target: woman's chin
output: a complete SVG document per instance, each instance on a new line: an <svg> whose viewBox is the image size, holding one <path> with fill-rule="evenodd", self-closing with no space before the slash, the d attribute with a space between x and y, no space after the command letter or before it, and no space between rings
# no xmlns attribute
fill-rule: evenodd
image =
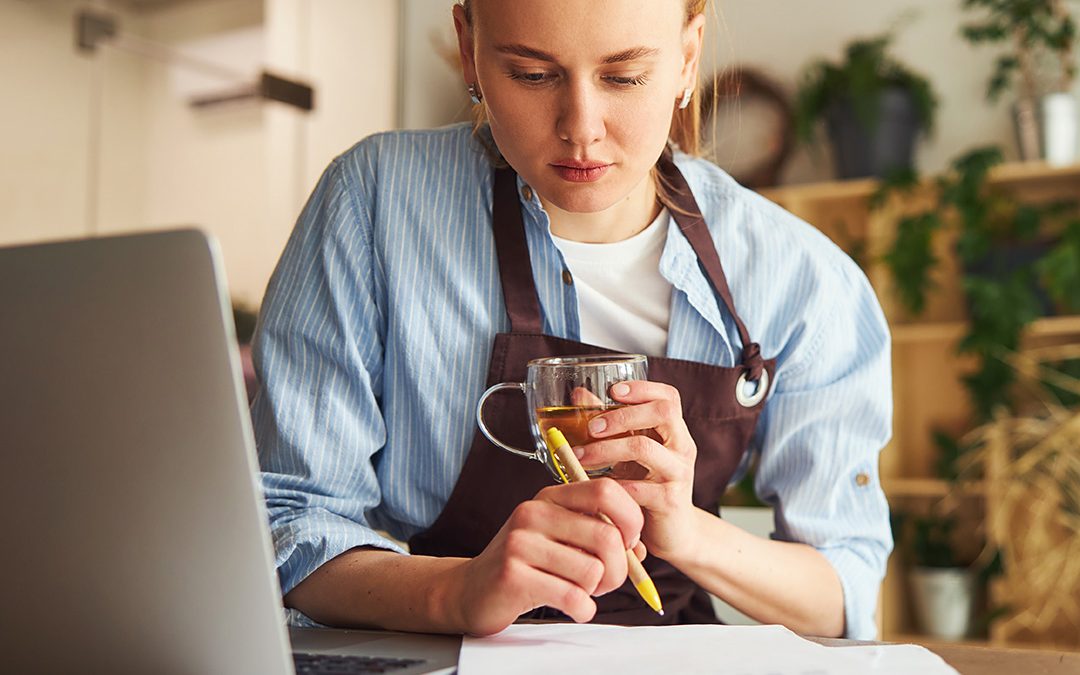
<svg viewBox="0 0 1080 675"><path fill-rule="evenodd" d="M594 213L606 210L618 201L618 196L604 186L593 184L565 184L554 188L551 194L544 194L545 199L554 206L564 211L572 213Z"/></svg>

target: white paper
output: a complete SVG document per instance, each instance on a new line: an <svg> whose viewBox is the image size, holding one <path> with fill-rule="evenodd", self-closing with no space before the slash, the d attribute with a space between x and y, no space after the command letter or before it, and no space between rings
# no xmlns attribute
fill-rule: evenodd
<svg viewBox="0 0 1080 675"><path fill-rule="evenodd" d="M921 675L957 675L955 671L928 651L911 645L874 647L825 647L803 639L781 626L743 626L697 625L653 627L626 627L567 624L514 625L496 636L464 639L458 666L459 675L516 674L570 675L574 673L608 673L620 675L631 673L655 673L757 675L845 675L910 672L914 669Z"/></svg>

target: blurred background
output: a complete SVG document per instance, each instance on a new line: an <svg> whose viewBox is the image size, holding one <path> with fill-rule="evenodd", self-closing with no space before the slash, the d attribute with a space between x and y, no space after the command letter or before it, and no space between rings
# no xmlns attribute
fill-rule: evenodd
<svg viewBox="0 0 1080 675"><path fill-rule="evenodd" d="M824 231L864 267L894 329L895 438L882 455L881 480L892 504L897 545L882 592L881 623L885 639L935 639L1080 649L1080 246L1076 22L1080 6L1075 0L723 0L710 13L710 43L703 70L714 81L704 93L710 157L738 178ZM328 161L364 136L381 130L436 126L468 118L468 100L455 62L450 0L0 0L0 245L188 225L207 228L222 244L239 320L249 322L302 204ZM744 484L725 498L724 514L768 535L772 520Z"/></svg>

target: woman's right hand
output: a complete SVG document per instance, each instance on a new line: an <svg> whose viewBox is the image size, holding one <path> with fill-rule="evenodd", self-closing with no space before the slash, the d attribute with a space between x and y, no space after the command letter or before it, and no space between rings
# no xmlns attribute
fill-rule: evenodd
<svg viewBox="0 0 1080 675"><path fill-rule="evenodd" d="M603 479L544 488L534 498L519 505L483 552L460 567L454 595L467 634L487 635L502 631L521 615L538 607L549 606L559 610L578 622L588 622L595 615L596 605L592 597L602 595L621 586L627 577L626 550L632 548L641 560L646 552L639 540L643 519L641 508L616 481ZM596 517L598 513L605 514L615 525L608 524Z"/></svg>

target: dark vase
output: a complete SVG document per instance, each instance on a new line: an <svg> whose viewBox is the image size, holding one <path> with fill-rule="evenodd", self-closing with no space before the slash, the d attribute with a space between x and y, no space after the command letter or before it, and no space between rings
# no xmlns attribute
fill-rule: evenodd
<svg viewBox="0 0 1080 675"><path fill-rule="evenodd" d="M913 165L913 155L916 139L921 127L914 99L908 90L897 86L885 90L879 97L879 109L876 127L868 128L858 116L849 100L840 101L832 105L826 112L826 124L834 152L837 174L842 179L872 177L883 178L893 170L909 168Z"/></svg>
<svg viewBox="0 0 1080 675"><path fill-rule="evenodd" d="M1006 280L1018 271L1032 266L1047 255L1057 242L1053 240L1036 240L996 244L984 257L963 265L965 275L997 281ZM1033 275L1032 284L1030 290L1036 300L1038 315L1043 316L1053 316L1058 314L1054 301L1046 290Z"/></svg>

